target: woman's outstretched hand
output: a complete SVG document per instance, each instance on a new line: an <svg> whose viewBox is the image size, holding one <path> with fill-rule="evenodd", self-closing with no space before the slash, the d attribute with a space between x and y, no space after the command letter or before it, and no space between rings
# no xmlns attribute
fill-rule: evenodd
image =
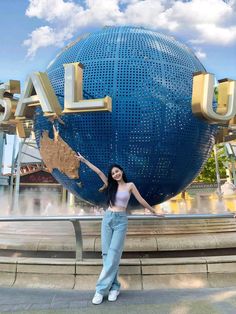
<svg viewBox="0 0 236 314"><path fill-rule="evenodd" d="M158 217L165 217L164 213L162 210L161 213L156 213L156 211L153 207L153 210L151 211L153 215L154 215Z"/></svg>
<svg viewBox="0 0 236 314"><path fill-rule="evenodd" d="M78 152L77 153L78 156L76 156L81 162L85 162L86 159Z"/></svg>
<svg viewBox="0 0 236 314"><path fill-rule="evenodd" d="M161 217L165 217L165 214L163 213L159 214L155 214L156 216Z"/></svg>
<svg viewBox="0 0 236 314"><path fill-rule="evenodd" d="M155 213L153 213L155 216L160 217L165 217L165 214L163 213L159 214Z"/></svg>
<svg viewBox="0 0 236 314"><path fill-rule="evenodd" d="M155 210L154 208L151 212L151 210L147 208L145 208L145 213L147 211L151 213L151 214L156 216L159 217L165 217L165 214L163 212L161 213L160 214L155 212Z"/></svg>

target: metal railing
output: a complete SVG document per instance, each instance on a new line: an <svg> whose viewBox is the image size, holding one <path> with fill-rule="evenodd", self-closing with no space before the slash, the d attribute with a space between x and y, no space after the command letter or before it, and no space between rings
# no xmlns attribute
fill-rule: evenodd
<svg viewBox="0 0 236 314"><path fill-rule="evenodd" d="M74 228L75 235L76 241L76 261L83 261L83 244L81 228L80 221L101 221L103 216L104 215L97 215L91 216L86 215L76 216L18 216L10 216L0 217L0 222L29 222L52 221L68 221L72 223ZM192 219L204 219L227 218L233 218L235 214L226 213L228 214L204 214L198 215L200 214L182 215L183 214L175 215L166 215L163 217L152 215L128 215L128 220L148 220L159 219L163 220Z"/></svg>

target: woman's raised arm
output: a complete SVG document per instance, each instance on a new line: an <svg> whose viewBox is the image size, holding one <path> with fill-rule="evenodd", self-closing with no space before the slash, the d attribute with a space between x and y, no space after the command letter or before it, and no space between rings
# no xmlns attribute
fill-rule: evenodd
<svg viewBox="0 0 236 314"><path fill-rule="evenodd" d="M131 183L131 191L135 197L138 202L145 208L149 209L154 215L162 217L165 215L163 214L156 214L156 212L154 208L148 204L145 200L140 194L134 183Z"/></svg>
<svg viewBox="0 0 236 314"><path fill-rule="evenodd" d="M99 176L104 183L107 188L108 182L108 180L105 174L98 168L86 159L78 152L77 151L78 156L77 157L80 161L84 163Z"/></svg>

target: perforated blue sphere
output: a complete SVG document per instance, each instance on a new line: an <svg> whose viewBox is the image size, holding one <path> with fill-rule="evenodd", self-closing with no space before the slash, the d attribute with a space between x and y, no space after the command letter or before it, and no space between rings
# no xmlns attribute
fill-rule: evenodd
<svg viewBox="0 0 236 314"><path fill-rule="evenodd" d="M84 36L67 46L62 51L49 66L47 70L49 78L62 106L64 101L64 70L63 63L80 62L84 65L83 88L84 99L102 98L107 95L112 98L112 112L101 112L66 115L62 117L65 125L58 123L59 134L70 146L73 150L78 151L103 171L107 173L110 164L117 163L124 167L128 180L134 182L145 199L152 204L157 204L172 197L189 185L199 172L212 147L214 138L215 128L195 117L191 111L192 76L195 71L204 71L204 67L189 48L171 37L149 30L137 27L108 27ZM53 172L54 177L74 194L94 203L98 203L105 199L104 193L97 192L102 183L96 174L89 169L86 165L82 164L80 172L81 178L77 180L71 179L56 169ZM38 143L44 130L49 130L49 134L53 138L52 125L38 110L35 123L36 138ZM82 181L82 187L77 184Z"/></svg>

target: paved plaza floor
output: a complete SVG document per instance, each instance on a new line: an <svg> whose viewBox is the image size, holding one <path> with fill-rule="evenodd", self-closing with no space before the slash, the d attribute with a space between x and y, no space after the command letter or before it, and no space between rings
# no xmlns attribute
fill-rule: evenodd
<svg viewBox="0 0 236 314"><path fill-rule="evenodd" d="M94 292L85 292L62 290L29 289L5 288L0 288L0 313L43 313L56 313L60 314L64 313L73 314L77 313L90 314L97 314L101 313L106 314L134 314L200 314L236 314L236 286L229 288L187 289L178 290L174 289L139 291L122 291L116 302L109 302L106 298L101 305L94 305L90 302Z"/></svg>

